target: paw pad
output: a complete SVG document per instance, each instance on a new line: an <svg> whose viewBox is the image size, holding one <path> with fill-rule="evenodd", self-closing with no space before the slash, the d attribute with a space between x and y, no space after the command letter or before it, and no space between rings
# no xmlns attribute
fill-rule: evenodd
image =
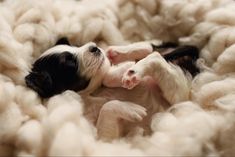
<svg viewBox="0 0 235 157"><path fill-rule="evenodd" d="M134 73L135 75L135 71L133 70L129 70L128 73L129 76L133 75Z"/></svg>
<svg viewBox="0 0 235 157"><path fill-rule="evenodd" d="M127 73L124 74L122 81L122 85L124 88L131 89L138 85L139 84L141 80L137 73L135 72L137 71L130 69L132 70L128 70Z"/></svg>

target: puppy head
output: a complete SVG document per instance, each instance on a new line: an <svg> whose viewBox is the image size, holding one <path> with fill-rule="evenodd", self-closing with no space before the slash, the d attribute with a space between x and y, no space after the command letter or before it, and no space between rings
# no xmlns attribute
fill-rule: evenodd
<svg viewBox="0 0 235 157"><path fill-rule="evenodd" d="M98 48L95 43L89 43L81 47L74 47L67 45L60 45L53 47L42 54L39 59L37 59L33 65L31 72L25 77L26 85L34 90L42 97L49 97L62 92L66 90L71 90L78 91L85 90L92 82L96 82L97 85L102 79L102 74L104 74L107 69L107 60L102 49ZM99 80L98 82L93 80Z"/></svg>

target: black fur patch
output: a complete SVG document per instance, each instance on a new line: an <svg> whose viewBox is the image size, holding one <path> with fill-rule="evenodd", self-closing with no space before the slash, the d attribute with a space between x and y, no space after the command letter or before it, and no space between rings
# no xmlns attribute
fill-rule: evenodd
<svg viewBox="0 0 235 157"><path fill-rule="evenodd" d="M199 73L199 69L197 67L195 63L196 61L199 57L199 49L196 47L191 45L187 45L179 46L175 43L167 42L161 45L157 45L151 44L153 49L153 51L159 51L162 55L166 61L169 61L179 66L183 69L191 73L192 76L194 76ZM169 49L173 49L169 52L165 54L160 52L165 52L163 51Z"/></svg>
<svg viewBox="0 0 235 157"><path fill-rule="evenodd" d="M178 44L173 42L164 42L160 45L156 45L152 44L151 45L153 49L153 51L159 51L159 49L173 48L177 48L178 46Z"/></svg>
<svg viewBox="0 0 235 157"><path fill-rule="evenodd" d="M71 45L67 37L63 37L59 39L58 40L55 45Z"/></svg>
<svg viewBox="0 0 235 157"><path fill-rule="evenodd" d="M68 52L63 52L61 53L56 53L44 56L38 59L33 65L32 72L31 70L30 74L25 77L25 79L27 86L31 88L37 92L40 96L45 98L48 97L61 93L66 90L70 90L79 91L85 89L88 85L90 81L90 80L82 76L80 76L79 67L79 63L78 61L72 53Z"/></svg>

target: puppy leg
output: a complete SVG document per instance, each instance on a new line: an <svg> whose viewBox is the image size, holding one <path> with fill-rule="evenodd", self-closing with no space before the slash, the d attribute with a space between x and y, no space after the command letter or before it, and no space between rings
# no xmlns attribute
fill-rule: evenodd
<svg viewBox="0 0 235 157"><path fill-rule="evenodd" d="M190 72L193 76L197 74L199 70L195 65L195 61L198 59L199 55L199 51L197 47L191 45L187 45L179 46L175 43L167 42L163 42L159 45L160 44L155 44L148 42L143 42L139 43L135 43L130 45L124 46L113 46L109 47L107 51L107 55L110 61L114 64L129 60L130 61L136 61L142 59L151 53L155 51L159 52L165 59L165 60L170 61Z"/></svg>
<svg viewBox="0 0 235 157"><path fill-rule="evenodd" d="M172 104L177 103L181 101L188 100L189 96L190 86L189 80L187 77L180 68L172 64L166 62L166 61L158 52L154 52L145 58L141 60L131 67L123 76L122 82L124 88L132 89L133 88L146 76L150 76L157 82L163 93L163 96Z"/></svg>
<svg viewBox="0 0 235 157"><path fill-rule="evenodd" d="M139 60L144 58L148 55L154 51L157 51L164 54L165 51L170 50L177 48L178 45L176 43L170 42L152 41L147 41L143 42L139 42L128 45L122 46L111 46L107 49L106 53L109 59L113 64L117 64L121 62L128 61L134 61Z"/></svg>
<svg viewBox="0 0 235 157"><path fill-rule="evenodd" d="M147 115L146 110L145 108L139 105L130 102L126 102L115 100L108 102L101 108L97 123L97 125L98 137L102 139L102 140L106 140L108 141L117 138L121 135L122 128L121 123L122 120L126 120L132 122L136 122L140 121L144 118L143 117Z"/></svg>
<svg viewBox="0 0 235 157"><path fill-rule="evenodd" d="M111 66L111 67L107 73L106 74L104 78L102 83L104 86L113 88L114 87L121 87L122 85L122 77L123 75L126 71L128 69L133 65L136 63L134 62L126 62L128 63L124 63L117 66Z"/></svg>
<svg viewBox="0 0 235 157"><path fill-rule="evenodd" d="M140 42L136 43L124 46L111 46L107 49L106 54L109 59L113 64L117 64L121 62L128 61L132 61L139 60L143 58L144 58L151 53L152 53L153 49L152 45L148 42Z"/></svg>

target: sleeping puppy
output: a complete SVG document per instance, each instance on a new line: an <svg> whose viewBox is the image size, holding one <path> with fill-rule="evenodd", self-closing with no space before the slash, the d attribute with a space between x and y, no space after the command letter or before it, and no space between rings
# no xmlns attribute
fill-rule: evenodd
<svg viewBox="0 0 235 157"><path fill-rule="evenodd" d="M66 90L73 90L79 92L85 103L85 108L84 115L97 127L98 137L108 140L119 137L128 133L137 126L143 128L147 134L151 132L150 125L152 115L167 108L171 105L178 102L183 101L188 99L190 86L188 78L179 67L167 62L158 52L154 52L156 46L146 42L125 46L109 47L106 52L100 48L94 43L88 43L81 47L69 46L67 40L63 39L58 41L58 44L63 44L51 48L42 54L35 62L30 73L25 77L26 85L36 91L42 98L47 98L60 93ZM168 54L166 58L174 60L174 55L176 58L183 57L187 54L190 57L195 56L196 49L192 47L183 51L171 50L173 55ZM157 47L159 49L171 49L172 47L166 47L163 43L163 47ZM125 62L112 67L110 63L116 63ZM130 62L140 60L138 63ZM101 88L98 88L102 85L105 85Z"/></svg>
<svg viewBox="0 0 235 157"><path fill-rule="evenodd" d="M105 103L105 107L104 110L116 108L116 111L120 110L125 110L126 114L122 111L123 115L118 117L131 121L140 121L146 114L145 108L138 105L130 102L120 101L116 100L107 102L108 100L104 98L100 97L94 97L90 94L99 87L101 86L102 82L108 87L110 82L113 86L114 85L112 80L110 81L110 79L117 69L113 71L110 65L110 63L103 50L97 47L95 43L88 43L80 47L70 46L66 40L62 39L56 43L62 44L53 47L44 52L34 63L30 72L25 78L26 85L30 88L37 92L42 98L48 98L54 95L59 94L66 90L73 90L79 92L85 104L84 114L88 120L99 128L99 126L103 126L102 119L98 118L103 115L99 112ZM112 138L104 132L104 136L99 137L107 137L107 139ZM122 66L121 70L122 69L128 69ZM99 133L103 134L103 131L99 131ZM118 103L119 107L118 108L116 104Z"/></svg>
<svg viewBox="0 0 235 157"><path fill-rule="evenodd" d="M99 86L102 81L104 74L109 67L109 62L100 48L97 47L95 43L89 43L81 47L75 47L67 45L58 45L48 50L41 55L39 59L36 60L32 67L30 74L25 77L26 82L27 86L31 88L37 92L41 97L46 98L61 93L66 90L72 90L77 91L86 90L86 91L90 90L95 89Z"/></svg>

